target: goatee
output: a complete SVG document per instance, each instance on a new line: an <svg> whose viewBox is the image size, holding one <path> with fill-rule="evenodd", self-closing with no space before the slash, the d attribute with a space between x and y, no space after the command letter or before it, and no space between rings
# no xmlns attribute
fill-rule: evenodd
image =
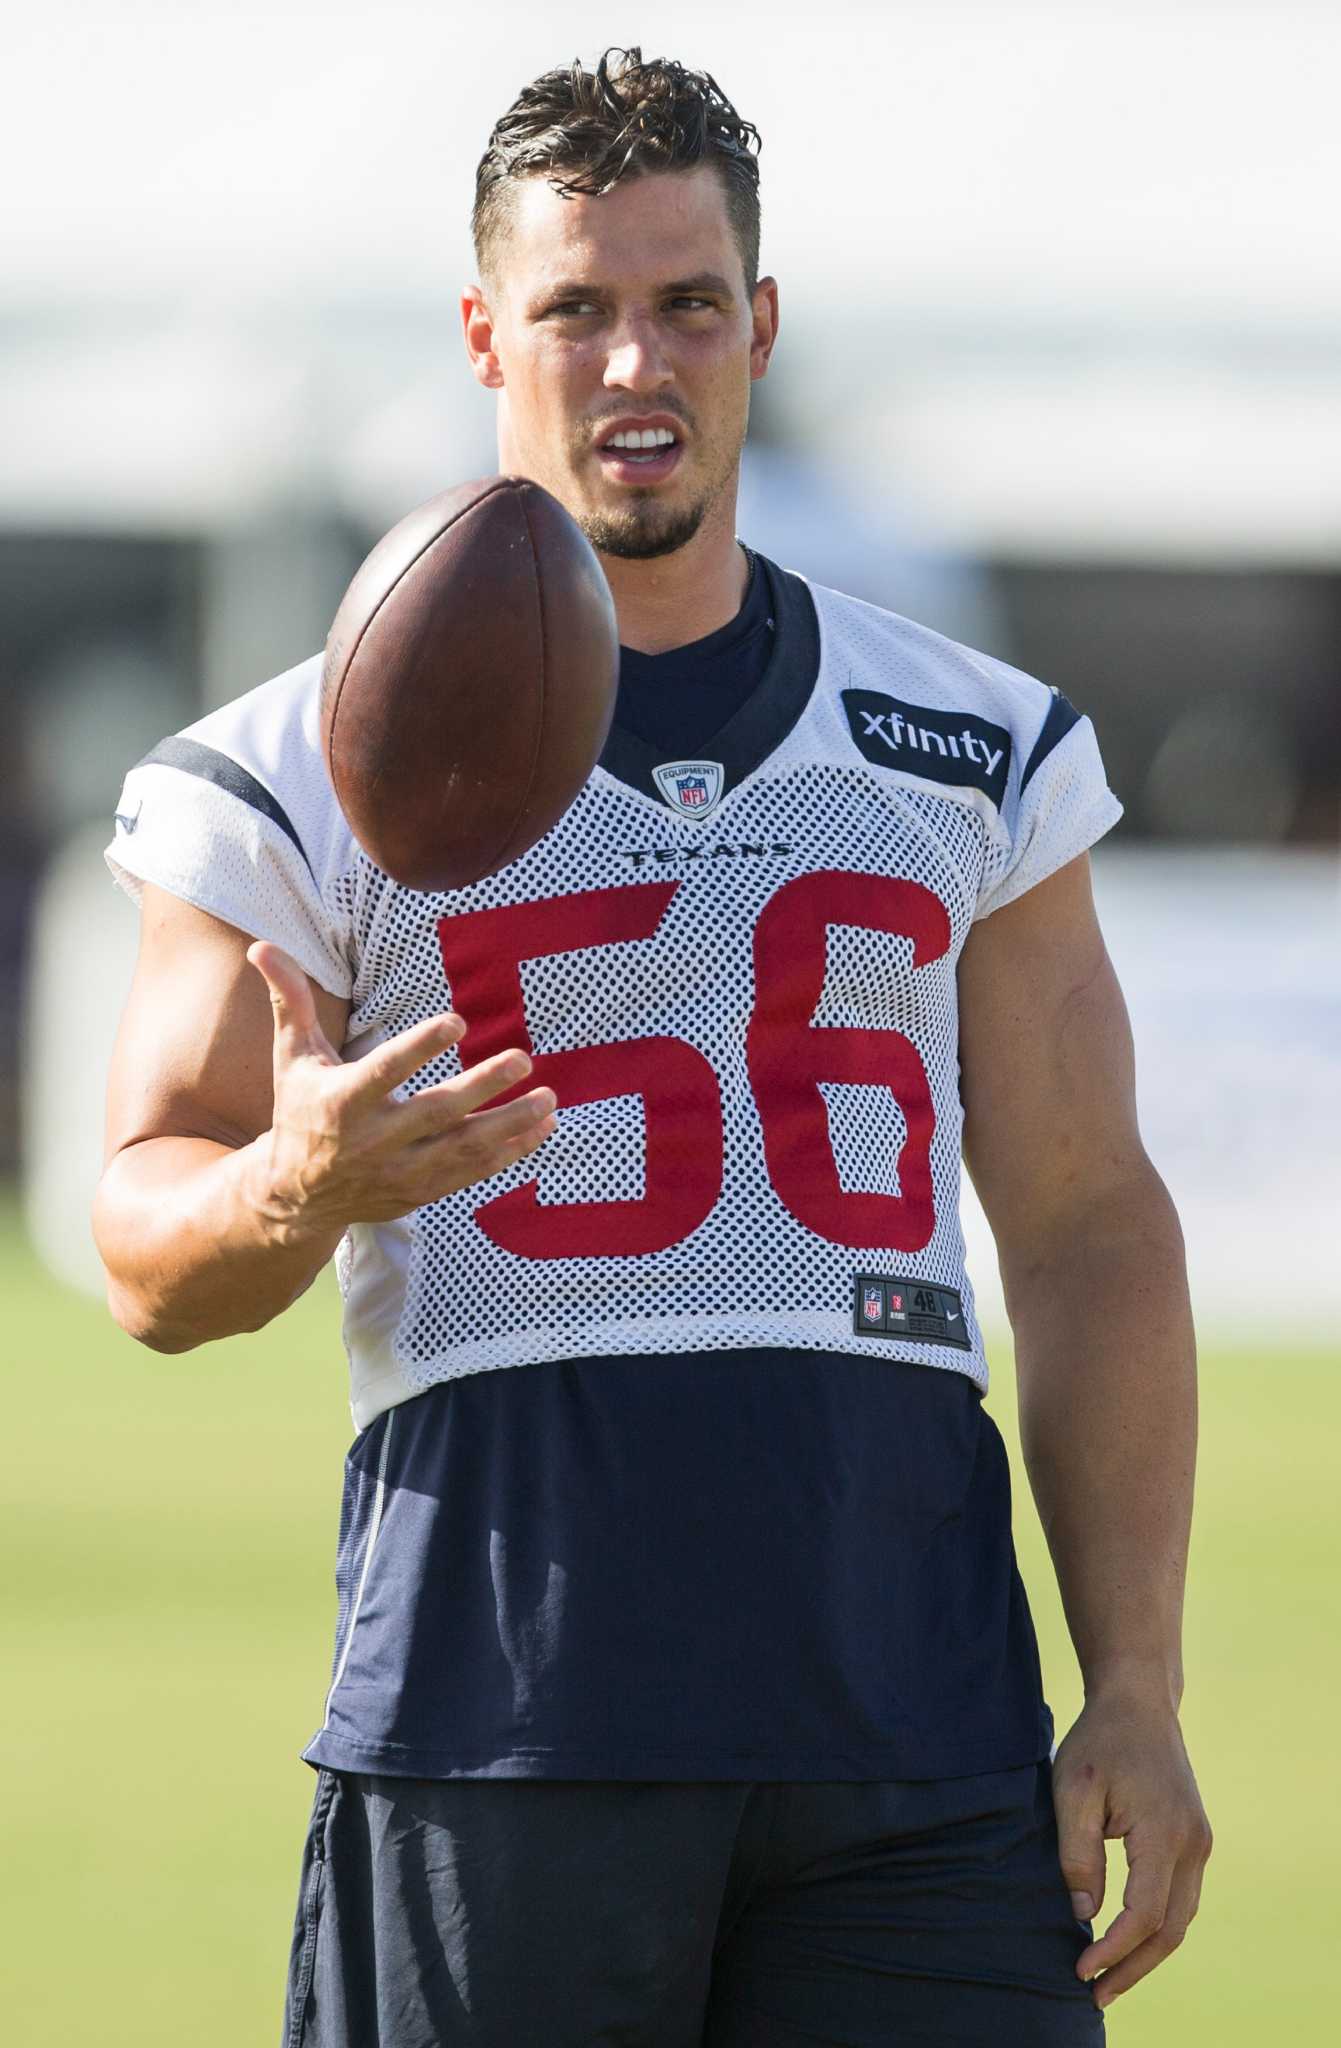
<svg viewBox="0 0 1341 2048"><path fill-rule="evenodd" d="M679 513L663 514L649 494L647 499L634 503L617 513L597 512L581 517L578 523L597 552L621 559L651 559L672 554L687 545L699 531L708 508L706 500Z"/></svg>

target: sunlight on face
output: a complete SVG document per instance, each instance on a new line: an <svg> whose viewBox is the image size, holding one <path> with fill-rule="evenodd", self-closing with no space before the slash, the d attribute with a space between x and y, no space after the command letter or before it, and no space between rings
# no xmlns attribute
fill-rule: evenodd
<svg viewBox="0 0 1341 2048"><path fill-rule="evenodd" d="M747 423L750 382L765 369L777 304L771 280L763 280L750 300L720 178L707 165L691 171L631 177L603 196L564 198L539 176L522 182L486 288L499 371L501 467L538 480L568 507L596 547L618 557L650 557L681 549L709 519L733 524L737 468Z"/></svg>

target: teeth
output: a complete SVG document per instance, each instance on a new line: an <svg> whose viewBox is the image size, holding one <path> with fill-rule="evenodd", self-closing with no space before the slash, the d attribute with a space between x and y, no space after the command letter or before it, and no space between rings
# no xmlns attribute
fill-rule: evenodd
<svg viewBox="0 0 1341 2048"><path fill-rule="evenodd" d="M607 445L611 447L632 450L654 449L673 445L675 437L671 429L664 428L640 430L626 430L615 434Z"/></svg>

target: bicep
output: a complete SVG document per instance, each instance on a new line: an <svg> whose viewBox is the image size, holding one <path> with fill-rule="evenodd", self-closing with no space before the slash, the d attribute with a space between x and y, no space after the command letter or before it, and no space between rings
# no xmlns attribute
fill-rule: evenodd
<svg viewBox="0 0 1341 2048"><path fill-rule="evenodd" d="M1015 1242L1037 1245L1148 1168L1136 1119L1132 1042L1126 1007L1100 931L1092 897L1088 856L1081 856L1015 901L973 926L959 966L960 1047L965 1159L1004 1258Z"/></svg>
<svg viewBox="0 0 1341 2048"><path fill-rule="evenodd" d="M112 1059L107 1097L106 1155L109 1160L124 1148L158 1136L203 1137L235 1148L248 1143L269 1127L272 1114L272 1015L265 981L245 958L252 936L148 883L143 892L139 954ZM312 983L319 1021L334 1047L343 1045L349 1003Z"/></svg>

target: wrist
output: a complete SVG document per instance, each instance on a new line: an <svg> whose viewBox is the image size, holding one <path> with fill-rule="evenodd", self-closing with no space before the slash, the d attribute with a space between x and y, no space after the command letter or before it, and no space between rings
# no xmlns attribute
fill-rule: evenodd
<svg viewBox="0 0 1341 2048"><path fill-rule="evenodd" d="M1183 1693L1183 1675L1180 1655L1154 1652L1143 1655L1129 1653L1085 1661L1083 1671L1086 1707L1120 1705L1127 1709L1152 1709L1178 1715Z"/></svg>
<svg viewBox="0 0 1341 2048"><path fill-rule="evenodd" d="M325 1262L333 1253L347 1227L346 1219L326 1216L310 1192L283 1170L277 1156L276 1135L272 1128L236 1154L240 1178L240 1192L258 1236L269 1248L296 1254L310 1253L315 1267Z"/></svg>

